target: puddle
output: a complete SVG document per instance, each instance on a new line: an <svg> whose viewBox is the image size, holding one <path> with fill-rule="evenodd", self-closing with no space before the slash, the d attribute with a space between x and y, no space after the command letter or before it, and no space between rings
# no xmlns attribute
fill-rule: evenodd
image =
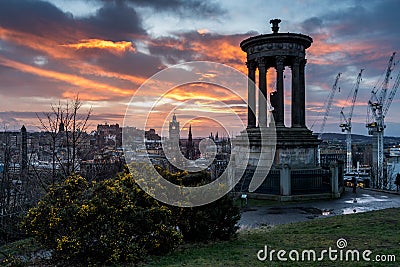
<svg viewBox="0 0 400 267"><path fill-rule="evenodd" d="M363 194L362 196L356 197L349 199L348 199L343 202L348 203L359 203L366 204L376 202L386 202L391 201L390 198L386 197L381 197L377 198L372 196Z"/></svg>
<svg viewBox="0 0 400 267"><path fill-rule="evenodd" d="M345 214L343 215L358 213L365 212L374 210L373 208L365 207L349 207L351 208L346 208L342 209L342 214Z"/></svg>

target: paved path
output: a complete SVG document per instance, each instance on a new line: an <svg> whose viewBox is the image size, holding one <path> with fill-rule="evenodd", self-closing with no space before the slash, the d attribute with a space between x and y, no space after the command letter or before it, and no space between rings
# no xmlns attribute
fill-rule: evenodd
<svg viewBox="0 0 400 267"><path fill-rule="evenodd" d="M346 188L346 191L340 199L332 200L327 200L300 202L279 205L258 207L249 207L248 210L243 212L239 224L241 228L252 228L264 225L273 225L289 223L293 222L306 221L313 219L344 214L349 214L395 207L400 207L400 195L361 189L357 189L357 193L353 194L350 188Z"/></svg>

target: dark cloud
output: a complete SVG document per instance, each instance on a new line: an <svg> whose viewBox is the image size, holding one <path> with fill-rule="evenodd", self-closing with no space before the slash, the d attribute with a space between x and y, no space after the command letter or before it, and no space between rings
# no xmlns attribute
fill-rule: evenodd
<svg viewBox="0 0 400 267"><path fill-rule="evenodd" d="M335 77L338 72L343 72L341 81L342 95L338 94L337 99L346 99L348 91L353 87L357 74L361 68L365 68L363 75L365 81L378 77L384 72L390 55L399 48L400 37L397 23L400 6L400 2L395 0L386 1L354 1L353 5L346 8L328 11L320 15L306 19L300 25L302 31L314 38L313 46L309 50L314 51L308 54L309 62L307 69L308 85L321 88L323 84L326 91L312 92L307 96L311 102L321 102L328 94L331 89ZM371 84L361 83L358 99L358 103L367 103L370 96ZM365 118L366 107L360 107L359 111ZM317 53L323 49L325 53ZM325 61L324 65L319 63Z"/></svg>
<svg viewBox="0 0 400 267"><path fill-rule="evenodd" d="M329 24L337 26L335 29L336 34L342 36L350 36L355 35L361 37L370 38L380 36L392 36L393 34L398 32L398 25L396 22L398 19L398 11L400 8L400 2L395 0L390 0L386 1L379 1L373 2L369 5L365 5L357 4L344 10L340 10L335 12L331 12L325 15L325 19Z"/></svg>
<svg viewBox="0 0 400 267"><path fill-rule="evenodd" d="M225 14L226 12L221 6L216 3L212 1L192 0L117 0L113 1L105 0L100 0L107 3L112 2L121 4L124 3L128 3L138 7L147 7L153 9L158 12L167 12L176 14L184 17L207 18L211 18Z"/></svg>
<svg viewBox="0 0 400 267"><path fill-rule="evenodd" d="M5 29L5 37L2 41L0 52L0 57L31 66L39 70L47 70L55 72L54 78L42 77L38 74L34 74L26 68L21 72L21 67L10 67L0 66L1 83L0 92L11 96L33 96L46 95L50 97L61 98L63 92L73 90L72 85L65 81L55 81L61 74L69 74L85 78L96 80L123 88L135 89L138 84L118 79L117 74L126 74L134 76L147 78L159 70L162 65L159 57L145 54L138 52L128 51L116 54L109 50L100 48L80 49L68 48L67 45L80 43L85 39L93 39L117 41L126 40L133 42L135 39L144 40L148 38L146 33L142 26L141 19L135 9L122 2L113 2L105 3L93 16L85 18L75 18L71 15L63 12L51 4L43 1L20 0L22 1L0 1L0 27ZM35 65L35 60L39 56L45 60L42 65ZM110 71L115 72L114 76L106 78L101 74Z"/></svg>
<svg viewBox="0 0 400 267"><path fill-rule="evenodd" d="M90 38L107 38L113 40L125 40L128 38L147 35L143 27L141 18L134 8L121 1L116 2L106 2L104 6L98 10L94 16L82 19L84 26L88 27Z"/></svg>
<svg viewBox="0 0 400 267"><path fill-rule="evenodd" d="M37 113L33 112L25 111L26 112L8 111L1 111L0 113L0 117L5 118L11 117L24 119L28 119L37 118Z"/></svg>
<svg viewBox="0 0 400 267"><path fill-rule="evenodd" d="M314 33L316 28L323 27L328 30L334 38L358 38L362 40L367 40L376 39L379 37L387 38L388 37L398 36L398 12L400 9L400 2L396 0L389 0L385 1L369 1L367 5L365 1L357 1L351 6L344 9L330 10L321 16L309 18L301 23L301 28L306 32Z"/></svg>
<svg viewBox="0 0 400 267"><path fill-rule="evenodd" d="M307 19L300 24L300 26L303 30L305 32L309 34L311 34L318 31L322 26L323 24L323 20L320 18L316 17L312 17L312 18Z"/></svg>
<svg viewBox="0 0 400 267"><path fill-rule="evenodd" d="M101 38L115 41L128 39L139 36L145 36L146 32L143 27L141 18L134 8L122 2L108 2L92 16L87 18L75 18L69 13L65 13L50 3L41 1L20 0L22 1L0 1L0 26L7 29L20 32L24 32L38 36L51 38L62 43L66 41L73 42L86 38Z"/></svg>
<svg viewBox="0 0 400 267"><path fill-rule="evenodd" d="M202 36L195 32L181 34L180 40L174 40L167 38L163 38L152 41L143 27L142 19L134 7L149 7L161 12L165 11L192 12L206 16L222 12L220 8L212 2L206 3L197 0L189 1L176 0L168 1L142 1L138 0L122 1L103 1L104 5L91 16L83 18L75 18L71 15L63 12L49 2L22 0L20 1L0 1L0 25L10 31L15 32L23 32L37 36L45 38L50 42L39 50L38 46L31 44L27 47L24 39L11 45L18 47L19 53L10 55L15 60L31 64L34 58L39 55L48 54L48 64L44 67L61 72L66 71L71 72L71 60L79 60L100 66L106 70L143 77L149 77L164 66L161 60L165 63L176 63L182 60L212 59L212 55L208 56L202 52L191 48L191 41L199 43L216 40L221 36L206 35ZM83 49L75 51L69 50L67 55L53 49L58 45L66 45L79 43L82 39L91 39L93 38L116 41L128 40L133 43L137 40L144 41L150 40L150 43L157 43L156 47L150 47L152 56L138 52L134 53L126 53L122 56L115 55L104 50L96 49ZM169 47L162 43L166 41L177 46L185 46L188 50L178 50L173 47ZM60 64L58 60L52 62L52 57L69 59L69 64ZM1 54L8 57L7 50L2 50Z"/></svg>
<svg viewBox="0 0 400 267"><path fill-rule="evenodd" d="M101 57L100 55L96 56L96 65L101 66L104 70L108 71L112 71L117 73L130 75L147 78L151 76L164 67L159 57L152 55L147 55L139 52L137 53L127 53L121 57L108 54L109 55L102 53Z"/></svg>
<svg viewBox="0 0 400 267"><path fill-rule="evenodd" d="M45 95L47 97L52 97L61 98L62 96L61 91L56 89L60 87L60 82L54 80L41 77L32 74L19 71L12 68L0 66L0 74L1 80L0 91L0 95L11 97L15 97L17 99L21 97L41 97Z"/></svg>
<svg viewBox="0 0 400 267"><path fill-rule="evenodd" d="M42 1L21 0L17 1L0 1L0 26L9 29L21 32L25 32L39 36L51 36L59 38L62 40L73 40L87 38L105 38L111 40L125 40L129 38L144 38L147 34L143 26L141 17L136 10L139 7L147 7L159 12L166 12L173 13L180 16L186 16L192 18L212 18L226 13L219 5L213 2L196 0L171 0L167 1L159 0L152 1L142 0L117 0L113 1L99 0L89 0L103 2L103 6L92 16L84 18L75 18L69 13L65 13L49 2Z"/></svg>
<svg viewBox="0 0 400 267"><path fill-rule="evenodd" d="M46 36L51 35L56 36L60 33L66 33L61 30L67 25L70 27L77 27L71 15L63 12L50 3L41 1L29 1L0 1L0 26L9 29L15 30L21 32L25 32L39 36ZM54 29L59 29L59 31L55 31ZM69 33L73 34L73 30Z"/></svg>

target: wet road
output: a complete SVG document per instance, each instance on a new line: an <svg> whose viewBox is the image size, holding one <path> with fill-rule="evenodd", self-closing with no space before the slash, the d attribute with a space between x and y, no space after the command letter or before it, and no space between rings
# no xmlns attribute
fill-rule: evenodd
<svg viewBox="0 0 400 267"><path fill-rule="evenodd" d="M241 228L252 228L264 225L273 225L289 223L293 222L306 221L313 219L344 214L349 214L395 207L400 207L400 195L378 192L369 190L357 189L357 193L353 194L350 188L346 188L346 192L340 199L332 200L325 200L301 202L280 205L257 207L250 207L243 212L239 224Z"/></svg>

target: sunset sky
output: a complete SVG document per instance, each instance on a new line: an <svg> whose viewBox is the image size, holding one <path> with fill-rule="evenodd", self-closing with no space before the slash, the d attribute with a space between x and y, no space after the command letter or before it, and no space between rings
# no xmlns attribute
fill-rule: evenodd
<svg viewBox="0 0 400 267"><path fill-rule="evenodd" d="M382 77L391 54L395 51L399 52L395 62L400 58L400 33L398 18L400 11L400 2L396 0L390 1L321 1L317 0L269 1L257 0L251 1L227 0L211 1L189 0L58 0L39 1L17 0L0 2L0 129L17 130L24 124L32 131L37 131L40 124L35 114L50 110L50 105L63 99L79 95L84 102L82 112L93 106L92 129L99 123L122 124L127 105L141 84L159 71L176 64L191 61L211 61L225 64L246 73L245 56L238 45L242 40L251 36L271 32L268 21L272 18L281 18L281 32L294 32L310 35L314 41L311 48L307 50L306 87L307 125L317 132L324 112L324 102L328 95L338 72L343 73L326 128L326 132L340 132L340 120L339 113L347 98L361 68L365 69L353 118L353 133L368 134L365 125L367 103L372 89ZM236 102L230 106L244 119L246 112L231 95L218 89L194 84L191 88L178 87L165 96L162 113L169 114L176 109L177 116L185 123L189 117L185 110L178 110L179 102L196 98L200 104L206 106L209 113L221 118L221 109L212 108L212 101L218 99L226 103ZM398 92L388 113L386 135L400 136L400 92ZM203 136L218 129L208 120L200 118L191 122L194 136ZM287 67L285 74L287 86L285 96L290 100L290 71ZM273 91L274 83L270 78L269 91ZM394 81L398 72L397 66L392 75ZM149 92L149 97L157 95L157 90ZM155 119L153 127L162 127ZM290 109L286 108L288 119Z"/></svg>

